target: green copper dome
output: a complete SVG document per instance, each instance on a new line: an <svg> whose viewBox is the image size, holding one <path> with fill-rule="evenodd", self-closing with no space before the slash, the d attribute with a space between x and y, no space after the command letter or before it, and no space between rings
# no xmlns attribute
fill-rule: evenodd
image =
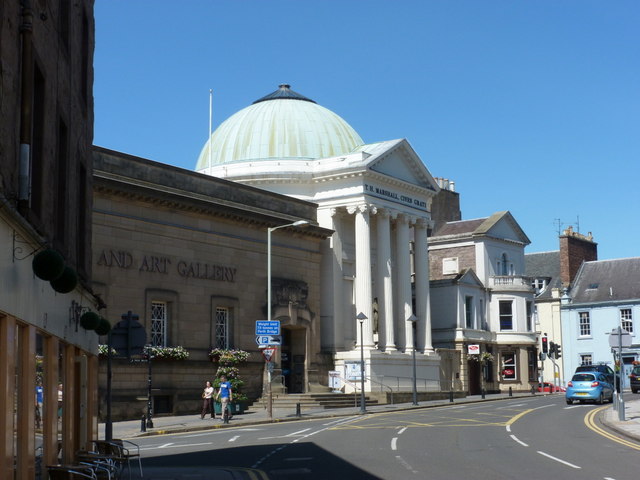
<svg viewBox="0 0 640 480"><path fill-rule="evenodd" d="M290 159L313 159L330 157L346 154L364 143L355 130L339 116L306 97L291 90L289 85L282 84L278 90L262 98L228 118L213 133L209 141L204 146L198 159L196 170L201 171L208 167L232 162L271 159L285 160ZM210 156L209 151L210 145L212 150Z"/></svg>

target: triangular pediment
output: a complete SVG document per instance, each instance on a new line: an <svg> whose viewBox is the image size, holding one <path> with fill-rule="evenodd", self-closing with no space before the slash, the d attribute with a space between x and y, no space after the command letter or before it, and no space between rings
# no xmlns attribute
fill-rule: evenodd
<svg viewBox="0 0 640 480"><path fill-rule="evenodd" d="M462 273L457 280L457 283L463 285L467 285L479 287L484 287L484 286L478 277L475 273L473 269L468 269Z"/></svg>
<svg viewBox="0 0 640 480"><path fill-rule="evenodd" d="M505 240L509 240L527 245L531 243L529 239L509 211L504 211L495 213L485 220L474 232L474 236L482 235Z"/></svg>
<svg viewBox="0 0 640 480"><path fill-rule="evenodd" d="M363 162L363 166L372 171L389 177L398 180L436 192L439 190L437 183L425 165L406 139L395 140L360 146L358 150L366 153L367 155Z"/></svg>

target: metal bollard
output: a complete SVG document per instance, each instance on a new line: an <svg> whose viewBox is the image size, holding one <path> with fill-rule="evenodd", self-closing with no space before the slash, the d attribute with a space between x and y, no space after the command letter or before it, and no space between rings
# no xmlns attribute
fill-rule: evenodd
<svg viewBox="0 0 640 480"><path fill-rule="evenodd" d="M141 418L141 432L146 432L146 419L144 414Z"/></svg>
<svg viewBox="0 0 640 480"><path fill-rule="evenodd" d="M485 399L485 392L486 394L484 387L481 391L481 398L484 399Z"/></svg>
<svg viewBox="0 0 640 480"><path fill-rule="evenodd" d="M450 391L449 396L449 400L450 402L454 402L454 395L453 391Z"/></svg>
<svg viewBox="0 0 640 480"><path fill-rule="evenodd" d="M296 417L301 417L301 407L300 403L296 403Z"/></svg>
<svg viewBox="0 0 640 480"><path fill-rule="evenodd" d="M512 397L513 396L512 387L509 387L509 397Z"/></svg>

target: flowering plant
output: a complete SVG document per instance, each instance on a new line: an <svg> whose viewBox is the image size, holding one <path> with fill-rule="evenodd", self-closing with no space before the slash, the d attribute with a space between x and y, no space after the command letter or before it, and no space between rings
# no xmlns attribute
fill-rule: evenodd
<svg viewBox="0 0 640 480"><path fill-rule="evenodd" d="M247 396L239 391L245 382L239 376L239 368L234 365L245 362L249 359L250 353L242 350L214 348L210 351L209 356L212 362L218 363L218 368L216 372L216 377L213 383L214 388L219 388L220 382L220 377L224 375L231 384L233 392L234 402L242 402L248 400Z"/></svg>
<svg viewBox="0 0 640 480"><path fill-rule="evenodd" d="M244 362L249 359L250 353L242 350L228 349L214 348L209 353L209 357L212 362L218 363L224 365L231 365Z"/></svg>
<svg viewBox="0 0 640 480"><path fill-rule="evenodd" d="M189 357L189 353L184 347L180 346L171 347L153 346L146 346L144 349L145 354L150 356L153 359L185 360Z"/></svg>
<svg viewBox="0 0 640 480"><path fill-rule="evenodd" d="M494 355L489 352L483 352L482 354L478 355L475 354L469 355L469 359L473 361L484 363L494 361Z"/></svg>
<svg viewBox="0 0 640 480"><path fill-rule="evenodd" d="M98 354L100 357L104 357L108 356L108 345L100 344L98 346ZM113 348L111 348L111 353L112 357L117 355L117 351Z"/></svg>

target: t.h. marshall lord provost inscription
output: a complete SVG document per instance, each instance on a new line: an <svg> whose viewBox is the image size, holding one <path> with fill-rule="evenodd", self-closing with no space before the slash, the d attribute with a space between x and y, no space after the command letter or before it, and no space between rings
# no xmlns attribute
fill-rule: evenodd
<svg viewBox="0 0 640 480"><path fill-rule="evenodd" d="M112 267L124 269L136 269L141 272L169 274L172 268L171 266L175 264L175 271L181 276L187 278L194 278L218 281L235 282L236 268L220 265L180 260L173 260L168 257L149 255L143 255L137 260L130 252L121 250L102 250L98 257L97 265L110 268Z"/></svg>

